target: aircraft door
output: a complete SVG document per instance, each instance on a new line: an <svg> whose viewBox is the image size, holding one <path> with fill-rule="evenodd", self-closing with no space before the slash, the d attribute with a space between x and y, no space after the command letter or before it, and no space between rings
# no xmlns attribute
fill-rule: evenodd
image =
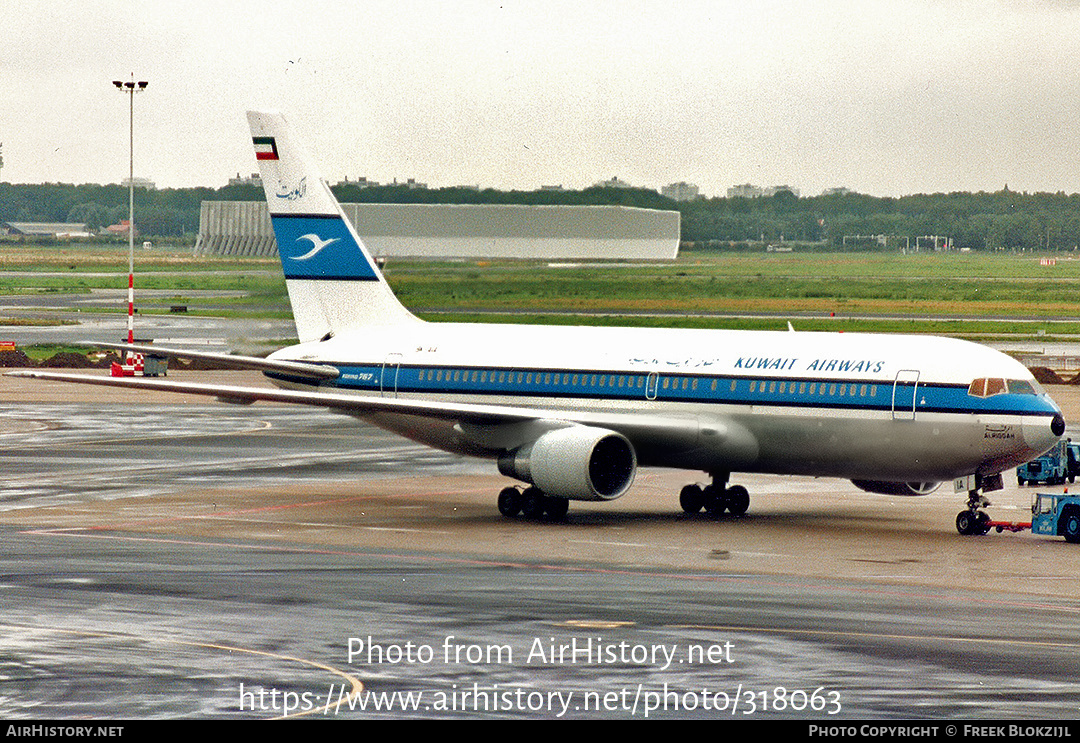
<svg viewBox="0 0 1080 743"><path fill-rule="evenodd" d="M914 420L918 383L920 375L919 370L900 370L895 377L892 396L892 419L897 420Z"/></svg>
<svg viewBox="0 0 1080 743"><path fill-rule="evenodd" d="M382 397L397 397L397 391L398 377L402 355L399 353L390 353L385 358L381 369L380 392Z"/></svg>
<svg viewBox="0 0 1080 743"><path fill-rule="evenodd" d="M645 393L646 399L651 400L655 400L657 395L658 385L658 372L650 372L646 378Z"/></svg>

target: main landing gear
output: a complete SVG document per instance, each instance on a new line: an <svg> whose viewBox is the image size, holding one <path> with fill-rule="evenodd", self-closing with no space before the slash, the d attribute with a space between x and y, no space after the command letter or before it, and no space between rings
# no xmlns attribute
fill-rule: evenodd
<svg viewBox="0 0 1080 743"><path fill-rule="evenodd" d="M969 478L967 508L956 515L956 527L959 534L967 536L974 535L979 536L987 534L991 528L991 519L987 513L980 509L992 503L979 491L988 491L999 490L1003 488L1002 478L1000 474L986 477L976 476Z"/></svg>
<svg viewBox="0 0 1080 743"><path fill-rule="evenodd" d="M727 487L728 473L713 473L713 484L702 487L696 484L686 485L680 492L679 501L683 511L689 514L695 514L704 509L709 516L718 517L727 512L736 517L742 516L748 510L750 499L747 489L740 485Z"/></svg>
<svg viewBox="0 0 1080 743"><path fill-rule="evenodd" d="M500 512L504 517L511 518L521 515L530 520L540 520L545 514L552 520L561 520L566 517L569 505L569 500L564 498L558 498L544 494L538 487L531 486L521 490L515 487L509 486L500 491L498 498L498 507Z"/></svg>

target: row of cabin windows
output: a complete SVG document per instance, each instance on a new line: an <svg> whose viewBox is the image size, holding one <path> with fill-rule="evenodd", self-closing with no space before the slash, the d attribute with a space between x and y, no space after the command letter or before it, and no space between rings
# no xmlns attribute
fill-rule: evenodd
<svg viewBox="0 0 1080 743"><path fill-rule="evenodd" d="M846 383L831 383L770 381L759 381L751 380L750 385L750 393L757 391L773 394L786 394L815 395L835 397L876 397L877 385L872 384Z"/></svg>
<svg viewBox="0 0 1080 743"><path fill-rule="evenodd" d="M561 384L565 386L581 386L644 389L646 377L630 375L512 372L479 370L420 370L419 381L487 383L537 385ZM749 388L751 393L816 395L846 397L876 397L877 385L853 383L828 383L751 380ZM658 380L660 389L679 391L697 391L701 380L697 378L665 376ZM715 392L718 388L719 379L711 379L710 390ZM729 385L732 392L736 390L737 380L731 379Z"/></svg>
<svg viewBox="0 0 1080 743"><path fill-rule="evenodd" d="M421 370L419 376L420 381L488 383L538 385L546 385L557 384L575 386L587 385L591 386L625 388L644 388L644 377L617 375L515 372L478 370ZM697 389L697 380L694 380L693 388Z"/></svg>

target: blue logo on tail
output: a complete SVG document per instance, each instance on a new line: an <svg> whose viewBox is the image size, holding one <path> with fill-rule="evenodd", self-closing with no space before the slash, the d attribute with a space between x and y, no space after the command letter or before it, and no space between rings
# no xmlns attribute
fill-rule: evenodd
<svg viewBox="0 0 1080 743"><path fill-rule="evenodd" d="M363 280L377 280L378 276L370 260L353 237L343 219L336 215L271 215L272 222L286 279L306 279L340 281Z"/></svg>

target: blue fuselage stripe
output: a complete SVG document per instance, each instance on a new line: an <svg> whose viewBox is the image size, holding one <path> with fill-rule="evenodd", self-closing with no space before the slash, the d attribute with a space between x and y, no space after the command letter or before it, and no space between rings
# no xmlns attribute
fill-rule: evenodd
<svg viewBox="0 0 1080 743"><path fill-rule="evenodd" d="M390 394L461 395L512 397L542 397L593 400L649 400L727 405L747 405L828 409L888 411L895 410L973 414L1053 416L1058 412L1038 394L1000 394L988 397L969 396L967 386L933 383L914 385L882 380L864 382L851 380L702 375L555 369L496 368L334 363L341 376L324 386ZM305 384L315 384L310 380L270 372L271 378Z"/></svg>

